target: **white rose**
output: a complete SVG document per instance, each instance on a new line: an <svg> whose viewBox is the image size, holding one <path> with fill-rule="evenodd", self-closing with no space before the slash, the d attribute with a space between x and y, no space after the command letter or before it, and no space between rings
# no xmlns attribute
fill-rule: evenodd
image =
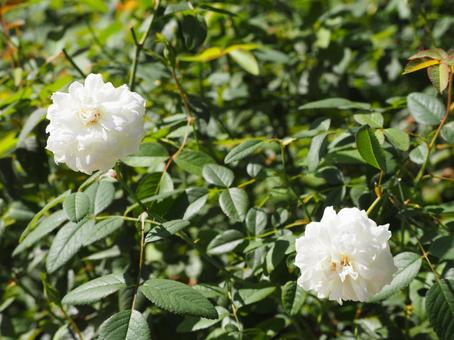
<svg viewBox="0 0 454 340"><path fill-rule="evenodd" d="M106 171L114 166L117 160L137 151L144 134L144 122L145 100L138 94L129 90L126 84L116 88L109 82L105 84L100 74L89 74L84 83L74 82L69 86L69 93L56 92L52 96L53 104L48 107L47 118L50 122L46 130L49 134L47 149L53 152L56 163L66 163L71 169L89 174L96 170Z"/></svg>
<svg viewBox="0 0 454 340"><path fill-rule="evenodd" d="M315 292L319 298L328 298L342 304L342 300L367 301L385 285L391 281L393 274L396 270L389 247L388 241L392 235L387 225L378 226L373 220L369 219L365 211L361 211L356 208L343 208L337 215L332 207L326 207L321 222L311 222L306 227L304 235L296 240L296 253L295 264L300 268L301 274L297 282L303 289Z"/></svg>

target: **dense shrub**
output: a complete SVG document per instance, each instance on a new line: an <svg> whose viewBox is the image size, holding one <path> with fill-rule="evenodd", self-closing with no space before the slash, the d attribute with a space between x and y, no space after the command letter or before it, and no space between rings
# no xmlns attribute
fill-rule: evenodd
<svg viewBox="0 0 454 340"><path fill-rule="evenodd" d="M7 339L245 339L382 338L453 339L454 330L453 242L454 192L452 100L454 13L451 1L339 1L259 0L203 2L109 0L2 1L0 12L2 30L0 70L0 337ZM92 72L117 87L127 84L138 96L112 91L97 103L91 101L103 84L87 88L85 97L72 88L70 96L51 94L67 91L71 82L82 82ZM136 153L142 130L141 95L145 102L144 136ZM359 289L336 299L335 287ZM319 271L323 261L326 276L310 276L303 268ZM375 260L390 250L395 259ZM100 135L81 135L95 126ZM338 258L324 256L339 247ZM119 118L130 119L134 111L134 127ZM368 261L360 271L360 266L367 253ZM59 139L53 145L48 134Z"/></svg>

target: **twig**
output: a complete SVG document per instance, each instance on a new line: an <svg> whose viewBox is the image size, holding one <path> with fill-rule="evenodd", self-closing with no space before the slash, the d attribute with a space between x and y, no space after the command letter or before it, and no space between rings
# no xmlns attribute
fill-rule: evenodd
<svg viewBox="0 0 454 340"><path fill-rule="evenodd" d="M368 216L369 215L370 215L374 209L378 204L381 201L382 197L383 196L378 196L374 201L369 207L366 212Z"/></svg>
<svg viewBox="0 0 454 340"><path fill-rule="evenodd" d="M231 288L233 288L229 285L230 286L228 291L227 294L229 299L231 303L232 311L232 313L236 322L239 333L239 339L242 340L243 336L242 331L242 326L240 322L237 313L238 315L238 310L234 302L232 293L231 292Z"/></svg>
<svg viewBox="0 0 454 340"><path fill-rule="evenodd" d="M180 82L176 72L175 66L172 66L172 69L171 74L177 88L177 91L181 98L183 103L183 105L187 115L188 125L192 125L195 139L198 146L199 146L199 140L198 142L197 132L195 129L195 118L191 111L189 101L187 96Z"/></svg>
<svg viewBox="0 0 454 340"><path fill-rule="evenodd" d="M71 326L74 330L78 336L80 340L82 340L84 339L80 330L77 325L74 321L61 305L59 305L59 308L62 313L67 321L69 322Z"/></svg>
<svg viewBox="0 0 454 340"><path fill-rule="evenodd" d="M299 226L308 224L311 221L308 219L301 219L287 225L286 225L281 229L275 229L265 233L253 236L246 237L243 239L250 240L258 238L265 238L272 235L276 233L280 230L285 229L290 229Z"/></svg>
<svg viewBox="0 0 454 340"><path fill-rule="evenodd" d="M124 216L116 215L108 215L106 216L97 216L96 215L95 220L102 220L114 218L118 218L123 220L126 221L130 221L137 222L137 218L128 217ZM145 219L144 222L147 223L158 225L160 225L160 223L153 220L147 219Z"/></svg>
<svg viewBox="0 0 454 340"><path fill-rule="evenodd" d="M382 189L381 184L383 177L384 173L383 170L380 171L378 182L375 186L374 191L377 197L376 198L366 211L367 215L370 215L374 209L382 199Z"/></svg>
<svg viewBox="0 0 454 340"><path fill-rule="evenodd" d="M224 274L225 274L227 278L232 279L236 279L234 280L245 282L243 281L246 281L241 278L234 275L228 271L222 266L209 256L197 243L192 240L192 238L183 231L181 231L177 233L177 237L178 236L190 246L196 249L204 259L206 259L209 263L215 267Z"/></svg>
<svg viewBox="0 0 454 340"><path fill-rule="evenodd" d="M431 270L434 275L437 282L439 282L439 275L436 271L427 255L430 254L425 250L423 246L419 240L415 235L416 240L420 249L422 253L422 257L425 259L429 266Z"/></svg>
<svg viewBox="0 0 454 340"><path fill-rule="evenodd" d="M126 182L123 176L122 170L119 162L117 162L115 166L115 170L117 174L118 179L120 183L123 188L134 200L140 206L143 211L148 212L147 210L148 210L146 206L144 204L136 195L129 186Z"/></svg>
<svg viewBox="0 0 454 340"><path fill-rule="evenodd" d="M71 56L67 53L66 49L63 49L62 51L65 57L71 64L80 75L82 78L86 78L86 76L85 74L79 67L75 62Z"/></svg>
<svg viewBox="0 0 454 340"><path fill-rule="evenodd" d="M187 118L186 130L182 142L175 153L170 156L165 166L163 171L158 185L154 194L158 193L162 182L165 175L167 173L170 166L183 150L187 143L189 135L189 127L192 126L193 128L194 135L196 139L198 146L198 141L197 136L194 125L195 119L192 114L187 96L182 87L176 73L175 67L172 67L172 77L177 87L177 91L181 98L186 112Z"/></svg>
<svg viewBox="0 0 454 340"><path fill-rule="evenodd" d="M445 114L442 119L434 134L428 147L426 158L415 180L415 185L419 183L419 181L423 178L425 171L430 159L430 155L431 151L434 146L442 128L446 122L449 114L451 110L452 95L452 91L453 75L451 71L449 78L448 90L448 94Z"/></svg>
<svg viewBox="0 0 454 340"><path fill-rule="evenodd" d="M142 270L144 257L144 228L146 219L148 215L145 211L139 217L140 222L141 226L140 250L139 261L139 266L136 283L131 309L132 310L134 310L135 306L138 288L139 288L142 274Z"/></svg>
<svg viewBox="0 0 454 340"><path fill-rule="evenodd" d="M139 58L144 45L147 38L151 31L152 26L154 19L154 14L152 14L149 23L145 32L142 36L140 40L138 40L134 30L131 26L131 33L134 41L135 47L134 55L129 81L129 87L132 92L135 86L135 81ZM159 5L159 0L156 0L154 7L155 13Z"/></svg>

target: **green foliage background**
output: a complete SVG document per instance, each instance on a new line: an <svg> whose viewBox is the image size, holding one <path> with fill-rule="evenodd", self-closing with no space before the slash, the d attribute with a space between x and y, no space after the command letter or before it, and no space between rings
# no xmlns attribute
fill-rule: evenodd
<svg viewBox="0 0 454 340"><path fill-rule="evenodd" d="M0 69L0 337L7 339L133 338L103 322L113 316L138 339L247 339L384 338L451 339L454 333L453 260L454 175L453 162L454 122L446 124L429 155L428 145L444 113L446 91L441 95L432 87L424 71L401 76L407 58L422 49L437 47L450 50L454 33L454 7L452 1L339 1L269 1L263 0L188 2L162 1L155 11L149 1L108 1L19 0L2 2L0 9L2 31ZM91 72L100 74L117 86L127 82L147 100L146 136L139 153L122 161L118 167L119 183L97 175L91 178L54 163L52 155L46 151L45 114L52 93ZM338 208L354 206L370 211L370 216L380 224L390 223L391 248L400 269L397 280L370 303L335 303L321 300L295 286L299 271L294 265L294 239L304 232L304 224L320 218L325 206ZM73 296L66 294L85 283L108 274L112 291L88 292ZM147 210L143 269L139 270L142 207ZM86 228L78 242L57 237L60 229ZM18 246L25 229L44 233ZM79 193L82 206L68 208L70 203L68 190ZM136 291L137 278L148 282ZM63 224L69 218L80 224ZM427 157L427 167L417 176ZM150 33L138 48L149 26ZM185 286L159 279L183 282ZM72 217L71 208L81 214Z"/></svg>

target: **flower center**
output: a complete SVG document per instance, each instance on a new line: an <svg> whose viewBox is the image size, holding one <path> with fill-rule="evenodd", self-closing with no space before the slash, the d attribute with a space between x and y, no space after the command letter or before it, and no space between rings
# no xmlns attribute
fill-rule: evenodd
<svg viewBox="0 0 454 340"><path fill-rule="evenodd" d="M78 113L79 116L84 125L92 125L96 123L100 118L101 116L101 112L98 108L94 107L90 107L86 108L82 108Z"/></svg>
<svg viewBox="0 0 454 340"><path fill-rule="evenodd" d="M341 255L339 263L341 267L344 267L351 266L350 260L348 256L346 255ZM330 271L335 272L337 269L337 263L334 261L332 261L330 265Z"/></svg>
<svg viewBox="0 0 454 340"><path fill-rule="evenodd" d="M340 264L343 266L350 266L350 258L349 260L348 256L344 255L341 256Z"/></svg>

